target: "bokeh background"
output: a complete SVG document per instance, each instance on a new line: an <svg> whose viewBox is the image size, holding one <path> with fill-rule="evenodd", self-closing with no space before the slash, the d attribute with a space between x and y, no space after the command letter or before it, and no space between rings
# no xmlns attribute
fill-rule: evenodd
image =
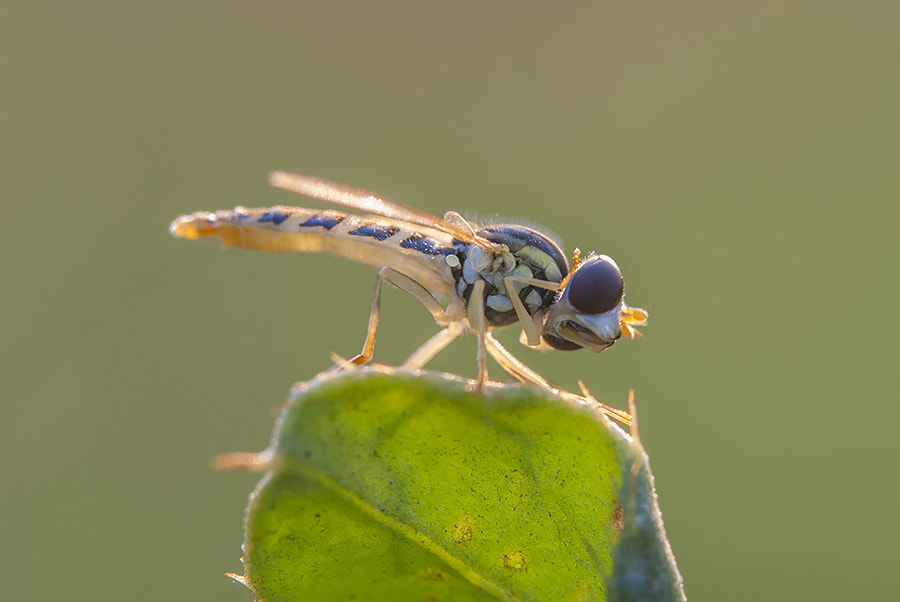
<svg viewBox="0 0 900 602"><path fill-rule="evenodd" d="M900 526L898 477L898 196L900 192L900 5L893 1L496 2L25 2L11 0L0 9L0 204L2 388L0 423L0 600L250 600L250 593L222 575L240 569L241 514L257 475L211 472L208 459L220 452L263 449L273 426L271 412L294 383L328 366L328 352L353 355L362 342L375 271L329 256L257 254L170 238L167 223L182 212L246 205L305 204L306 200L266 187L267 172L283 168L365 187L434 214L452 208L474 217L509 216L543 224L572 246L613 255L623 270L631 304L652 306L645 340L624 341L604 353L537 354L515 344L515 331L500 337L543 375L571 388L583 378L600 399L621 407L633 387L670 537L692 600L869 600L893 598ZM435 330L427 313L397 290L387 290L377 360L397 363ZM434 367L473 375L474 341L467 337L438 358Z"/></svg>

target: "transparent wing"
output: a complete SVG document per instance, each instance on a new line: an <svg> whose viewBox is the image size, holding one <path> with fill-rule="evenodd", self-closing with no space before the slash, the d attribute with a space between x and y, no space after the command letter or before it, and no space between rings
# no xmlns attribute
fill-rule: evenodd
<svg viewBox="0 0 900 602"><path fill-rule="evenodd" d="M269 182L272 186L311 198L333 203L400 221L419 225L447 233L464 242L486 248L494 249L498 245L477 235L471 228L464 228L462 223L469 224L460 218L460 223L451 224L444 220L428 214L385 199L369 191L314 177L277 171L270 174Z"/></svg>

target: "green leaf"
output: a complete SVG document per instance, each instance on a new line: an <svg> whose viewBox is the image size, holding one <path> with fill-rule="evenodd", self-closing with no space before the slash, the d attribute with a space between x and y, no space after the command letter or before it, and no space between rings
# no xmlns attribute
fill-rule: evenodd
<svg viewBox="0 0 900 602"><path fill-rule="evenodd" d="M438 375L416 376L357 370L338 377L325 377L304 387L281 413L270 448L249 462L231 459L234 464L257 464L267 470L247 509L243 580L261 600L571 600L640 599L644 590L655 592L653 600L682 599L679 576L666 542L643 452L631 438L591 407L566 401L534 388L508 387L468 393L462 383ZM624 561L647 576L647 581L620 565Z"/></svg>

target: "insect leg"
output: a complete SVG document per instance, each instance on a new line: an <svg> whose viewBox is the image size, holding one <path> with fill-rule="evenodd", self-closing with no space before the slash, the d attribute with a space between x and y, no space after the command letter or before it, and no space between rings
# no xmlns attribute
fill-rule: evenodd
<svg viewBox="0 0 900 602"><path fill-rule="evenodd" d="M486 357L486 348L487 324L484 312L484 297L485 281L479 278L474 284L467 306L467 315L470 328L477 337L477 348L476 357L478 369L477 388L480 392L487 378Z"/></svg>
<svg viewBox="0 0 900 602"><path fill-rule="evenodd" d="M367 330L367 334L361 353L349 360L349 364L357 366L367 363L373 356L375 342L379 320L381 292L385 280L417 299L433 316L438 323L445 323L444 309L429 291L420 284L408 276L386 265L379 270L377 277Z"/></svg>
<svg viewBox="0 0 900 602"><path fill-rule="evenodd" d="M449 326L435 335L425 343L417 350L402 364L402 368L415 370L421 368L460 334L463 330L463 322L452 322Z"/></svg>
<svg viewBox="0 0 900 602"><path fill-rule="evenodd" d="M599 401L589 392L584 384L579 381L582 392L580 396L552 386L542 377L516 358L497 341L491 334L487 333L486 337L487 351L507 372L522 382L534 384L566 399L573 400L578 403L586 403L594 405L600 412L627 425L631 424L632 417L629 413L607 405Z"/></svg>
<svg viewBox="0 0 900 602"><path fill-rule="evenodd" d="M532 318L528 313L516 290L514 285L516 282L528 284L555 291L560 287L557 283L518 276L506 276L503 280L508 296L516 313L525 335L527 345L531 347L538 347L541 343L540 333L537 326Z"/></svg>
<svg viewBox="0 0 900 602"><path fill-rule="evenodd" d="M486 333L485 340L487 352L501 365L501 367L521 382L534 384L542 388L552 391L557 391L547 381L516 358L497 341L491 333Z"/></svg>

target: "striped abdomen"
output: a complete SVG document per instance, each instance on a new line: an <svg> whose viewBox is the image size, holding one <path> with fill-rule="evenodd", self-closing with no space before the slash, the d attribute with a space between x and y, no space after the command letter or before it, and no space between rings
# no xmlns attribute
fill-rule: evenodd
<svg viewBox="0 0 900 602"><path fill-rule="evenodd" d="M453 296L455 281L446 257L460 252L449 234L417 226L413 231L408 224L380 217L374 218L333 211L279 206L269 208L222 210L214 213L199 212L176 219L170 227L171 234L188 239L217 237L226 245L247 249L288 252L323 252L344 257L378 267L389 265L416 280L434 292Z"/></svg>

